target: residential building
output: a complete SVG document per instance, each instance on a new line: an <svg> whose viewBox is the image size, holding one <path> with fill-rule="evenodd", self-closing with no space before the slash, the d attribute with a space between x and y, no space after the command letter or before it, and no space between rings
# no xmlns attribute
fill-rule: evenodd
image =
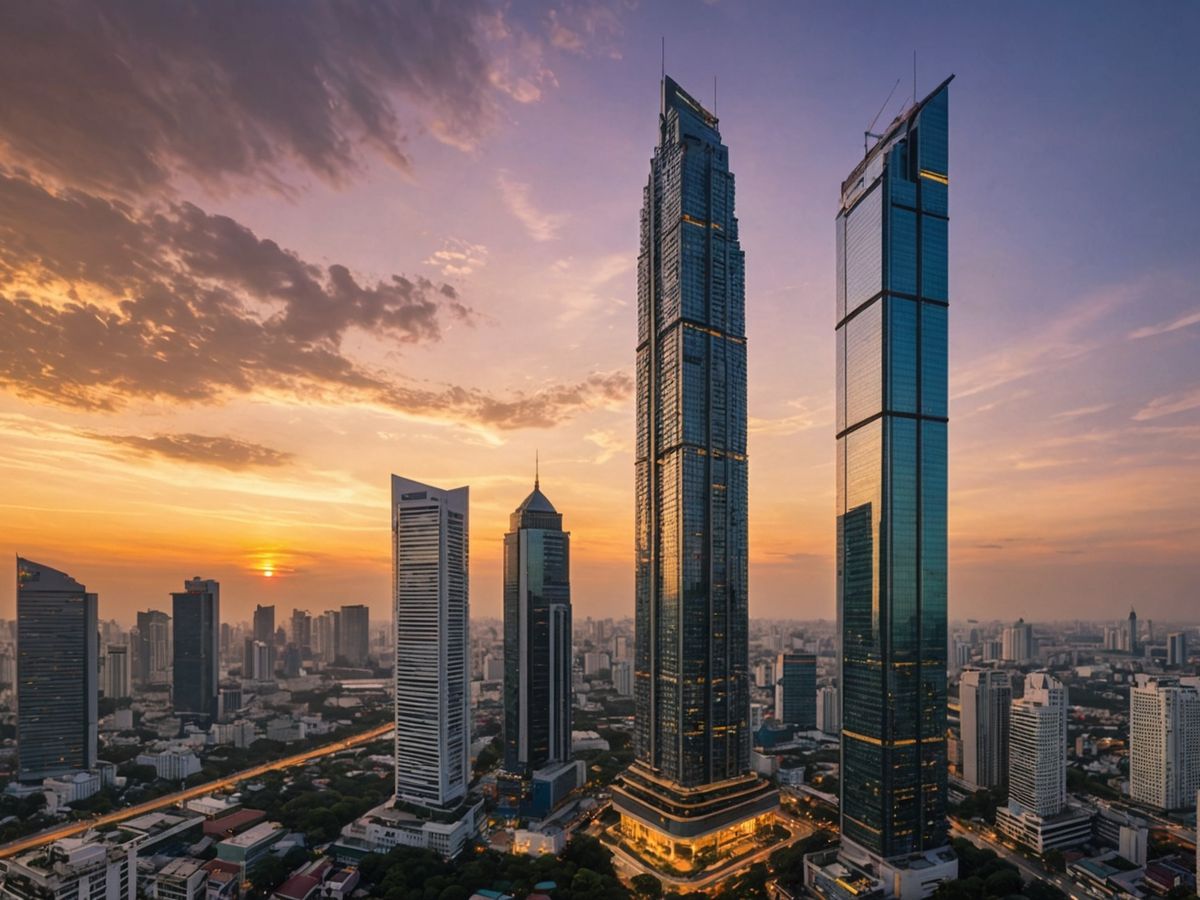
<svg viewBox="0 0 1200 900"><path fill-rule="evenodd" d="M17 557L17 650L16 723L18 778L26 782L93 768L97 762L98 690L97 596L62 571Z"/></svg>
<svg viewBox="0 0 1200 900"><path fill-rule="evenodd" d="M691 874L710 851L720 857L748 841L778 806L777 790L751 770L747 570L746 360L744 262L734 204L734 180L715 116L667 76L662 79L658 140L643 198L638 269L637 420L635 454L635 761L612 787L612 800L624 839L637 855L667 860L675 870Z"/></svg>
<svg viewBox="0 0 1200 900"><path fill-rule="evenodd" d="M173 609L173 646L174 650L172 696L175 714L182 719L210 723L216 720L218 712L220 603L218 582L198 577L185 581L184 592L172 593Z"/></svg>
<svg viewBox="0 0 1200 900"><path fill-rule="evenodd" d="M137 634L133 645L135 649L135 681L141 686L162 685L170 683L172 669L172 659L171 644L172 637L170 616L165 612L154 610L137 612Z"/></svg>
<svg viewBox="0 0 1200 900"><path fill-rule="evenodd" d="M341 606L340 614L341 630L339 655L345 658L348 664L355 667L365 667L368 663L370 626L369 607L362 604Z"/></svg>
<svg viewBox="0 0 1200 900"><path fill-rule="evenodd" d="M818 730L827 735L839 735L841 728L841 711L838 688L831 686L825 686L818 689L817 704Z"/></svg>
<svg viewBox="0 0 1200 900"><path fill-rule="evenodd" d="M801 730L808 731L816 728L816 655L803 653L783 653L778 656L775 669L777 677L775 688L775 718L779 723L796 726Z"/></svg>
<svg viewBox="0 0 1200 900"><path fill-rule="evenodd" d="M1021 618L1011 626L1005 628L1002 633L1002 656L1004 660L1019 663L1027 663L1035 657L1035 642L1032 625L1026 622Z"/></svg>
<svg viewBox="0 0 1200 900"><path fill-rule="evenodd" d="M611 671L613 685L617 694L624 697L633 697L633 674L631 662L624 660L617 660L613 662Z"/></svg>
<svg viewBox="0 0 1200 900"><path fill-rule="evenodd" d="M1129 774L1130 796L1133 801L1163 811L1183 809L1190 806L1200 788L1200 694L1195 686L1183 683L1177 678L1140 675L1130 691L1129 742Z"/></svg>
<svg viewBox="0 0 1200 900"><path fill-rule="evenodd" d="M959 690L962 751L961 778L976 789L993 788L1003 783L1008 773L1009 729L1012 694L1011 680L1007 672L991 669L966 668L962 673Z"/></svg>
<svg viewBox="0 0 1200 900"><path fill-rule="evenodd" d="M127 830L117 829L100 837L91 832L82 837L63 838L50 844L48 848L37 848L0 861L0 894L18 900L137 900L137 849L141 836Z"/></svg>
<svg viewBox="0 0 1200 900"><path fill-rule="evenodd" d="M426 819L461 821L468 834L451 829L455 854L474 831L478 801L468 797L470 732L469 701L470 684L468 551L468 487L447 490L392 475L393 582L396 637L394 673L396 722L395 759L396 800L404 809Z"/></svg>
<svg viewBox="0 0 1200 900"><path fill-rule="evenodd" d="M155 876L155 897L159 900L204 900L207 892L208 872L200 860L187 857L179 857L169 860Z"/></svg>
<svg viewBox="0 0 1200 900"><path fill-rule="evenodd" d="M106 698L117 700L129 698L131 694L131 677L129 655L129 646L121 644L108 646L105 658L103 693Z"/></svg>

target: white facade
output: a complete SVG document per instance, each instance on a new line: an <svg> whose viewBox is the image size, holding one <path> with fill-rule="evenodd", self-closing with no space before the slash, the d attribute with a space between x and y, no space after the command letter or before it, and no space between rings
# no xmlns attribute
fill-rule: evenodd
<svg viewBox="0 0 1200 900"><path fill-rule="evenodd" d="M67 838L55 842L46 849L35 849L14 858L0 861L0 870L3 874L0 891L4 896L29 900L137 900L136 849L142 836L129 837L129 833L118 830L112 833L111 842L98 840L90 833L82 838Z"/></svg>
<svg viewBox="0 0 1200 900"><path fill-rule="evenodd" d="M339 843L377 853L386 853L398 846L412 847L431 850L447 858L454 858L478 832L483 803L479 801L463 808L462 814L451 821L441 822L413 815L386 805L377 808L343 828Z"/></svg>
<svg viewBox="0 0 1200 900"><path fill-rule="evenodd" d="M151 754L147 753L140 754L136 759L137 765L145 765L154 767L158 778L170 781L179 781L199 772L202 768L200 760L194 752L169 749L160 752Z"/></svg>
<svg viewBox="0 0 1200 900"><path fill-rule="evenodd" d="M616 660L612 666L612 678L614 689L619 696L633 696L633 672L631 662L624 660Z"/></svg>
<svg viewBox="0 0 1200 900"><path fill-rule="evenodd" d="M107 649L104 672L103 693L106 698L113 699L123 699L131 696L131 671L128 645L110 645Z"/></svg>
<svg viewBox="0 0 1200 900"><path fill-rule="evenodd" d="M1004 629L1002 635L1002 656L1004 660L1021 663L1034 659L1035 653L1032 624L1025 623L1023 619L1019 619L1016 623Z"/></svg>
<svg viewBox="0 0 1200 900"><path fill-rule="evenodd" d="M396 795L399 800L428 808L450 808L466 798L469 777L469 685L468 487L446 490L392 475L393 592L396 639L395 653Z"/></svg>
<svg viewBox="0 0 1200 900"><path fill-rule="evenodd" d="M1200 788L1200 694L1194 686L1182 684L1175 678L1154 678L1141 675L1130 691L1130 747L1129 754L1131 800L1165 811L1188 807Z"/></svg>
<svg viewBox="0 0 1200 900"><path fill-rule="evenodd" d="M1001 784L1007 773L1012 688L1009 675L1004 671L967 668L962 675L959 692L961 716L962 779L978 789L992 788Z"/></svg>
<svg viewBox="0 0 1200 900"><path fill-rule="evenodd" d="M838 735L841 730L841 710L839 693L837 687L827 686L818 689L816 710L818 730L827 735Z"/></svg>
<svg viewBox="0 0 1200 900"><path fill-rule="evenodd" d="M1040 817L1054 816L1062 810L1066 801L1067 691L1061 682L1046 673L1038 672L1026 675L1024 696L1012 703L1011 714L1009 764L1009 803Z"/></svg>

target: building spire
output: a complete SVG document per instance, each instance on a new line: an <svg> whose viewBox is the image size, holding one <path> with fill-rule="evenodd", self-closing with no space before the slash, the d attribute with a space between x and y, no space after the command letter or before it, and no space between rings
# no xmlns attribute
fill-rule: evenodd
<svg viewBox="0 0 1200 900"><path fill-rule="evenodd" d="M536 491L540 489L539 464L539 451L535 448L535 483L534 487Z"/></svg>

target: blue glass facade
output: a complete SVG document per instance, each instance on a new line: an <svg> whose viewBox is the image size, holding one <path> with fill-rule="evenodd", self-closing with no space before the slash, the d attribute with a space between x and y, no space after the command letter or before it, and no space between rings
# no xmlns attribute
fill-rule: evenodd
<svg viewBox="0 0 1200 900"><path fill-rule="evenodd" d="M690 788L742 775L749 770L749 682L747 668L747 572L746 347L744 327L744 262L734 210L734 181L715 118L668 77L664 81L660 136L644 195L639 263L636 490L636 751L638 760L675 784Z"/></svg>
<svg viewBox="0 0 1200 900"><path fill-rule="evenodd" d="M841 634L842 736L842 831L844 838L883 858L895 858L946 844L946 553L948 225L948 81L893 123L843 185L837 223L837 595Z"/></svg>

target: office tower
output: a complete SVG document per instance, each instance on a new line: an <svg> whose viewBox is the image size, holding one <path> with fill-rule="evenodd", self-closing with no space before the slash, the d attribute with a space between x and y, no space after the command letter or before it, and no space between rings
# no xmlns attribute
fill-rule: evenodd
<svg viewBox="0 0 1200 900"><path fill-rule="evenodd" d="M394 620L396 632L395 663L395 769L397 802L431 819L455 819L455 827L440 850L451 857L474 832L480 802L466 802L470 771L469 664L468 487L446 490L392 475L392 513Z"/></svg>
<svg viewBox="0 0 1200 900"><path fill-rule="evenodd" d="M508 773L526 775L551 763L565 762L571 758L572 688L572 629L570 583L570 534L562 530L562 517L542 492L536 475L533 490L510 516L510 528L504 539L503 617L504 621L504 766Z"/></svg>
<svg viewBox="0 0 1200 900"><path fill-rule="evenodd" d="M818 690L817 704L818 730L827 735L836 735L840 733L841 727L841 711L838 688L826 685Z"/></svg>
<svg viewBox="0 0 1200 900"><path fill-rule="evenodd" d="M296 646L302 657L307 659L311 656L312 638L312 618L306 610L294 609L291 621L292 641Z"/></svg>
<svg viewBox="0 0 1200 900"><path fill-rule="evenodd" d="M175 714L183 718L212 723L216 719L218 710L219 664L219 633L220 611L218 581L198 577L185 581L185 592L172 593L173 609L173 636L174 652L172 697Z"/></svg>
<svg viewBox="0 0 1200 900"><path fill-rule="evenodd" d="M1182 632L1175 632L1168 635L1167 650L1167 664L1170 666L1180 666L1185 665L1188 661L1188 656L1186 642L1186 633Z"/></svg>
<svg viewBox="0 0 1200 900"><path fill-rule="evenodd" d="M1128 638L1127 640L1128 644L1126 648L1130 653L1137 654L1139 645L1138 640L1138 622L1135 610L1131 607L1128 618L1127 631Z"/></svg>
<svg viewBox="0 0 1200 900"><path fill-rule="evenodd" d="M329 666L337 661L342 641L341 636L341 612L334 610L328 610L314 617L312 624L313 656Z"/></svg>
<svg viewBox="0 0 1200 900"><path fill-rule="evenodd" d="M19 780L27 782L94 767L97 759L98 649L98 597L63 572L17 557L17 649L16 727Z"/></svg>
<svg viewBox="0 0 1200 900"><path fill-rule="evenodd" d="M679 871L691 871L698 853L717 852L746 836L777 807L779 794L750 770L747 566L746 356L744 313L744 261L734 209L734 181L715 117L666 76L662 82L658 141L644 193L638 266L638 304L635 556L635 762L613 787L613 805L621 816L621 835L639 853L668 858Z"/></svg>
<svg viewBox="0 0 1200 900"><path fill-rule="evenodd" d="M946 553L948 229L948 80L893 122L843 183L837 225L837 586L841 644L842 736L841 809L843 845L872 859L893 860L946 845L946 744L947 568Z"/></svg>
<svg viewBox="0 0 1200 900"><path fill-rule="evenodd" d="M370 625L369 620L369 609L365 604L341 606L340 627L341 631L339 655L344 657L349 665L359 667L366 666L368 662Z"/></svg>
<svg viewBox="0 0 1200 900"><path fill-rule="evenodd" d="M243 665L243 677L258 680L271 680L274 676L277 638L275 628L275 607L258 605L253 613L252 636L246 640L246 653ZM256 642L265 646L267 655L264 661L256 656L259 651L253 647Z"/></svg>
<svg viewBox="0 0 1200 900"><path fill-rule="evenodd" d="M1130 744L1129 748L1130 796L1133 801L1164 811L1187 808L1200 788L1200 694L1195 686L1182 684L1174 678L1139 675L1130 693Z"/></svg>
<svg viewBox="0 0 1200 900"><path fill-rule="evenodd" d="M130 694L130 674L129 649L127 645L109 645L106 654L104 672L103 693L106 698L115 700L128 698Z"/></svg>
<svg viewBox="0 0 1200 900"><path fill-rule="evenodd" d="M633 673L631 663L626 660L617 660L612 663L612 680L614 689L620 697L633 697Z"/></svg>
<svg viewBox="0 0 1200 900"><path fill-rule="evenodd" d="M775 687L775 717L780 723L797 726L804 731L816 729L816 656L812 654L796 653L785 653L778 656L776 668L777 680Z"/></svg>
<svg viewBox="0 0 1200 900"><path fill-rule="evenodd" d="M963 671L959 688L962 753L961 775L964 781L978 789L992 788L1001 784L1008 775L1010 712L1012 697L1011 681L1007 672L969 668Z"/></svg>
<svg viewBox="0 0 1200 900"><path fill-rule="evenodd" d="M136 679L141 686L162 685L169 683L173 663L171 650L172 638L170 616L165 612L154 610L137 612L137 635L134 642L136 650Z"/></svg>
<svg viewBox="0 0 1200 900"><path fill-rule="evenodd" d="M1004 628L1002 635L1002 658L1007 661L1022 663L1027 662L1034 657L1034 641L1032 625L1028 624L1021 618L1011 626Z"/></svg>
<svg viewBox="0 0 1200 900"><path fill-rule="evenodd" d="M774 686L776 682L775 660L766 660L756 664L754 672L754 679L756 687L765 688L770 688Z"/></svg>

